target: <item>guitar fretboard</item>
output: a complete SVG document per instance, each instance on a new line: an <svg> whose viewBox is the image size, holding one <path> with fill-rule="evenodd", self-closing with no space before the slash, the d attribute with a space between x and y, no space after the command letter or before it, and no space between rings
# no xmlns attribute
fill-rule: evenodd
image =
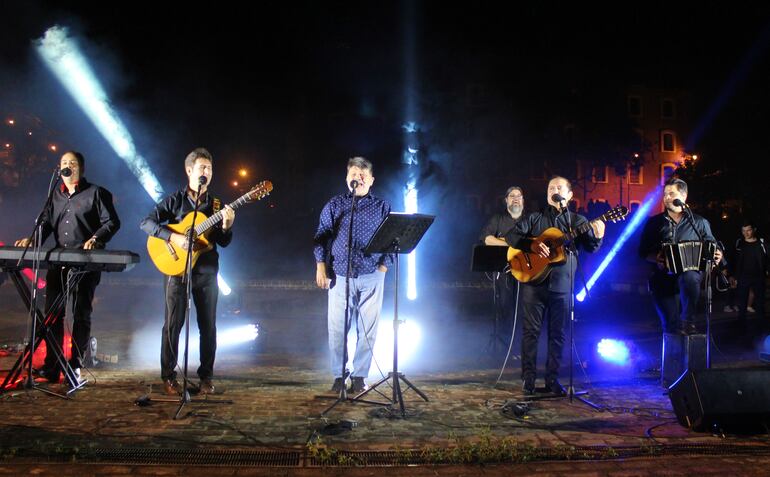
<svg viewBox="0 0 770 477"><path fill-rule="evenodd" d="M203 234L223 219L223 211L220 210L199 224L195 228L195 233L199 236ZM235 210L241 206L253 200L251 197L255 192L254 190L248 192L226 206L228 206Z"/></svg>
<svg viewBox="0 0 770 477"><path fill-rule="evenodd" d="M591 223L597 221L607 222L609 220L614 220L613 215L614 209L611 211L603 214L595 219L588 221L584 223L579 226L575 227L571 233L565 233L561 239L560 244L567 242L571 242L573 240L577 237L586 233L591 229Z"/></svg>

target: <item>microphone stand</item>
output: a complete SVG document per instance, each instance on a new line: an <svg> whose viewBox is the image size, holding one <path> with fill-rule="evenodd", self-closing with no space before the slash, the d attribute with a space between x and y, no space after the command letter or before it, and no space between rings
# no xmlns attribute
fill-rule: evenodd
<svg viewBox="0 0 770 477"><path fill-rule="evenodd" d="M66 396L38 387L34 381L32 364L37 330L38 290L37 285L39 278L43 232L43 227L46 222L44 217L52 205L54 191L61 178L61 169L55 168L50 180L45 204L35 220L33 231L31 235L32 239L28 241L17 263L17 268L21 266L24 258L31 245L34 244L32 261L34 274L32 284L32 288L29 311L30 321L30 335L28 344L29 352L29 359L27 365L27 378L24 383L25 389L36 389L55 396L66 399ZM61 353L57 353L57 358L67 379L71 376L73 372L67 373L69 366L64 357L62 349ZM57 352L53 349L46 352Z"/></svg>
<svg viewBox="0 0 770 477"><path fill-rule="evenodd" d="M192 261L194 244L197 238L195 228L200 202L201 188L207 181L206 176L200 176L194 206L192 224L187 234L187 253L185 270L183 281L186 285L185 332L185 346L183 372L183 385L181 397L179 401L179 405L173 417L174 421L178 419L182 409L187 403L193 402L188 390L188 367L189 349L190 317L192 301L192 270L193 266ZM222 400L211 400L207 399L203 402L210 403L232 403L232 401ZM155 400L162 401L160 398Z"/></svg>
<svg viewBox="0 0 770 477"><path fill-rule="evenodd" d="M706 258L705 282L706 304L706 312L705 316L706 326L706 369L711 368L711 355L710 351L711 345L711 323L712 307L713 291L711 285L711 276L714 265L713 255ZM705 245L705 237L696 226L692 210L684 203L680 201L684 213L697 235L701 244Z"/></svg>
<svg viewBox="0 0 770 477"><path fill-rule="evenodd" d="M574 337L575 309L575 299L574 288L575 278L572 263L573 259L576 268L578 264L577 252L575 248L571 216L568 207L562 206L562 201L559 201L560 212L566 216L567 233L573 238L565 247L568 253L569 281L570 285L569 290L569 302L568 306L569 320L570 347L569 372L569 383L567 393L570 405L575 398L594 409L601 409L597 405L579 396L586 394L586 391L576 392L574 385L574 363L575 343Z"/></svg>
<svg viewBox="0 0 770 477"><path fill-rule="evenodd" d="M347 375L347 364L348 358L347 345L348 335L350 327L350 277L352 273L352 235L357 199L356 190L358 186L357 181L351 181L351 187L352 191L350 219L347 236L348 249L347 252L347 267L345 281L345 294L346 300L345 307L342 346L342 365L341 372L342 386L337 400L320 414L322 416L329 412L340 403L352 399L348 397L345 383Z"/></svg>

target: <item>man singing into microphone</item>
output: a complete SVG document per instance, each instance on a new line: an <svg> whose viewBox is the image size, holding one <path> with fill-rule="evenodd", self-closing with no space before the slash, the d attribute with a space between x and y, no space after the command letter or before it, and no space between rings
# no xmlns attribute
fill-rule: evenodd
<svg viewBox="0 0 770 477"><path fill-rule="evenodd" d="M331 391L339 394L345 385L347 374L342 375L342 360L343 348L347 343L347 338L344 334L346 301L345 282L348 275L348 239L354 195L355 205L352 231L350 275L350 316L349 327L355 325L357 332L357 344L353 360L350 394L359 394L366 389L365 379L369 373L379 317L382 306L385 275L394 258L391 254L365 254L363 250L391 209L390 203L369 193L374 180L371 162L361 157L355 157L348 160L346 183L350 192L338 195L329 200L322 210L318 228L314 238L314 254L316 262L316 283L319 288L328 289L328 334L332 374L335 378Z"/></svg>
<svg viewBox="0 0 770 477"><path fill-rule="evenodd" d="M649 287L665 333L694 334L698 332L695 320L696 308L700 293L700 285L702 281L702 271L686 271L675 275L667 273L662 247L662 243L678 243L686 241L695 241L716 242L710 228L709 222L704 218L691 212L686 204L688 192L687 184L683 180L674 178L668 181L664 187L663 199L664 211L648 219L644 226L640 241L639 256L654 265L652 275L649 280ZM722 251L717 248L713 257L717 264L722 258ZM677 298L679 298L681 308L677 312Z"/></svg>
<svg viewBox="0 0 770 477"><path fill-rule="evenodd" d="M84 175L84 157L80 152L71 151L63 154L60 160L61 185L54 190L51 206L45 211L42 238L43 242L53 233L56 248L78 248L86 250L101 248L111 239L121 226L109 191L86 181ZM82 276L75 289L71 290L67 301L72 304L73 325L72 330L72 349L70 363L77 381L81 382L81 369L90 338L92 305L95 290L100 281L101 271L80 272ZM62 292L68 280L69 267L56 267L49 268L46 277L46 309L48 313L54 301ZM43 367L38 370L39 375L54 383L59 382L62 370L52 349L53 345L46 336L46 355ZM62 307L60 314L55 317L50 327L55 342L61 346L63 341L65 311ZM24 247L31 241L28 237L15 242L15 246Z"/></svg>
<svg viewBox="0 0 770 477"><path fill-rule="evenodd" d="M215 245L225 247L232 241L232 229L235 213L231 207L225 207L222 211L223 221L212 227L207 234L208 240L214 245L213 249L200 255L192 271L192 296L195 305L200 338L200 366L197 371L200 381L200 394L212 394L215 390L212 380L216 349L216 310L218 295L217 273L219 256ZM213 176L212 155L204 148L197 148L187 155L184 163L188 181L187 185L161 201L141 223L141 229L148 234L170 242L182 249L187 250L187 237L169 230L164 224L181 222L193 209L199 192L199 212L209 217L221 210L221 201L210 193L207 186ZM183 391L177 379L178 341L185 320L186 300L186 286L181 276L166 276L164 281L166 306L161 346L161 376L166 394L177 395Z"/></svg>
<svg viewBox="0 0 770 477"><path fill-rule="evenodd" d="M568 254L567 262L555 264L545 280L538 283L524 283L521 290L521 299L524 313L522 347L522 377L524 394L531 395L535 392L537 353L538 342L544 318L548 319L548 348L545 377L545 391L564 396L565 390L557 379L564 346L564 324L568 319L571 288L571 277L575 277L577 257ZM544 211L527 214L505 237L506 242L512 247L539 255L547 259L553 252L545 243L533 240L544 232L547 228L554 227L564 232L576 229L588 221L585 217L568 211L567 205L573 196L571 182L562 176L555 176L548 182L547 197L548 206ZM591 222L591 231L575 238L575 244L590 252L597 250L604 235L604 223L600 221Z"/></svg>

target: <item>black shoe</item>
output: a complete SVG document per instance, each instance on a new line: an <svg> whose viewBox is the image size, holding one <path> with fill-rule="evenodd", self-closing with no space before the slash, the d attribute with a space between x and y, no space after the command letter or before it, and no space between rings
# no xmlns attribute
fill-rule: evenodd
<svg viewBox="0 0 770 477"><path fill-rule="evenodd" d="M57 369L53 368L49 368L44 366L44 367L37 369L33 369L33 375L44 379L51 383L55 384L60 382L61 371Z"/></svg>
<svg viewBox="0 0 770 477"><path fill-rule="evenodd" d="M201 378L199 386L199 394L215 394L215 388L211 378Z"/></svg>
<svg viewBox="0 0 770 477"><path fill-rule="evenodd" d="M367 388L363 377L351 377L351 385L348 391L349 394L356 395L364 392Z"/></svg>
<svg viewBox="0 0 770 477"><path fill-rule="evenodd" d="M546 392L549 392L554 395L559 396L565 396L566 392L565 388L560 384L558 380L555 379L546 383Z"/></svg>
<svg viewBox="0 0 770 477"><path fill-rule="evenodd" d="M333 393L339 394L342 390L344 386L344 382L343 378L335 378L333 385L330 391Z"/></svg>
<svg viewBox="0 0 770 477"><path fill-rule="evenodd" d="M522 389L525 396L530 396L535 394L535 377L528 377L523 380Z"/></svg>

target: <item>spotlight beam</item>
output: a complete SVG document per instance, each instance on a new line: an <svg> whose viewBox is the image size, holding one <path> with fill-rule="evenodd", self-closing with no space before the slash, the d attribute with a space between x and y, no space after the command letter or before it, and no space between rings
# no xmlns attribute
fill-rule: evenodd
<svg viewBox="0 0 770 477"><path fill-rule="evenodd" d="M417 297L416 262L416 250L413 251L407 255L407 298L414 301ZM418 190L413 187L407 187L404 195L405 207L405 213L418 213Z"/></svg>
<svg viewBox="0 0 770 477"><path fill-rule="evenodd" d="M136 150L132 137L111 104L104 89L94 74L87 60L80 51L75 41L65 27L55 26L47 30L42 39L36 41L36 50L44 62L110 145L115 152L126 164L150 196L157 202L163 197L163 189L146 160Z"/></svg>
<svg viewBox="0 0 770 477"><path fill-rule="evenodd" d="M659 185L653 192L649 194L642 205L636 211L616 242L586 284L586 286L576 295L576 299L581 302L585 299L586 295L595 284L612 261L631 236L641 225L644 219L647 217L652 206L659 201L659 197L662 189Z"/></svg>
<svg viewBox="0 0 770 477"><path fill-rule="evenodd" d="M42 38L35 42L36 51L48 68L63 86L115 152L125 163L138 180L144 189L157 204L165 195L162 187L144 157L138 153L132 137L112 105L104 89L94 73L87 59L81 52L74 38L70 36L68 29L57 25L48 29ZM223 295L230 295L231 289L218 273L218 283Z"/></svg>

